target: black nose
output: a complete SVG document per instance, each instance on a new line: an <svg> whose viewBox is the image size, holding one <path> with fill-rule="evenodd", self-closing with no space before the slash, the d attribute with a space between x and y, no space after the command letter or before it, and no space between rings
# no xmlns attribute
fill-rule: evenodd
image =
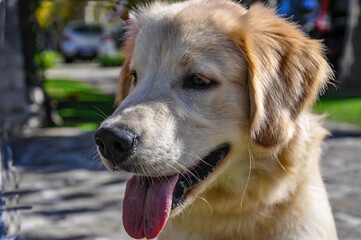
<svg viewBox="0 0 361 240"><path fill-rule="evenodd" d="M106 158L110 160L115 164L125 161L134 151L138 138L136 134L130 130L121 128L112 128L102 127L95 133L95 142L98 146L100 153Z"/></svg>

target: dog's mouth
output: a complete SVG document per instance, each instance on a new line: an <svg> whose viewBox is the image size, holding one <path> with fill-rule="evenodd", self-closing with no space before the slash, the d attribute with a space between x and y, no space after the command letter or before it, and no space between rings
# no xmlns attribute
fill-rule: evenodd
<svg viewBox="0 0 361 240"><path fill-rule="evenodd" d="M124 198L123 209L123 223L126 230L131 237L138 239L144 238L151 239L156 237L162 230L169 216L171 210L181 205L185 200L189 192L209 175L227 155L230 150L230 144L223 144L209 154L195 165L182 174L175 174L171 176L157 178L155 177L147 177L135 175L128 181Z"/></svg>
<svg viewBox="0 0 361 240"><path fill-rule="evenodd" d="M173 191L172 205L172 209L176 208L183 203L186 197L190 190L203 180L211 173L212 173L221 161L228 153L230 149L230 144L224 144L208 155L204 159L200 160L198 164L191 168L186 174L180 175Z"/></svg>

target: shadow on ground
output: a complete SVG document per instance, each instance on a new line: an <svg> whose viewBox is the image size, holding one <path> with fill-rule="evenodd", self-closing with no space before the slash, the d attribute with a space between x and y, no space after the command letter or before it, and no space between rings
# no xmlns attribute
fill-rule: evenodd
<svg viewBox="0 0 361 240"><path fill-rule="evenodd" d="M93 140L94 136L93 132L80 133L75 128L73 133L70 127L69 129L64 129L62 133L63 136L53 136L49 135L41 136L37 136L29 138L17 139L10 142L10 145L13 151L15 165L22 168L25 171L30 171L46 173L54 173L78 169L97 170L104 169L99 158L96 154L96 148Z"/></svg>
<svg viewBox="0 0 361 240"><path fill-rule="evenodd" d="M81 239L129 239L122 227L122 200L125 188L125 182L129 178L129 174L114 174L105 170L96 156L96 151L93 140L94 133L83 133L71 128L42 130L29 138L15 139L10 142L14 155L14 164L21 171L20 192L20 205L32 206L32 210L22 212L22 221L20 234L17 239L26 240Z"/></svg>

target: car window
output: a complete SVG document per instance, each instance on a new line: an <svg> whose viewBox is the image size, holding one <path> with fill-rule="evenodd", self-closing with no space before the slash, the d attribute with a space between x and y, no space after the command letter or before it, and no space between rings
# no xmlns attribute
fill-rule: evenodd
<svg viewBox="0 0 361 240"><path fill-rule="evenodd" d="M90 34L94 35L101 34L102 32L102 28L98 26L87 26L83 25L85 26L78 26L74 28L74 32L76 32L86 34Z"/></svg>

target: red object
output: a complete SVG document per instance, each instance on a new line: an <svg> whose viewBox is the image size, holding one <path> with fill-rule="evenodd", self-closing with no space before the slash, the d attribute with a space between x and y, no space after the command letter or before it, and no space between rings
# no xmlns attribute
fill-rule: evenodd
<svg viewBox="0 0 361 240"><path fill-rule="evenodd" d="M71 37L67 35L62 35L62 40L63 42L67 42L71 41Z"/></svg>
<svg viewBox="0 0 361 240"><path fill-rule="evenodd" d="M318 16L316 20L316 26L318 31L323 32L327 32L331 30L331 18L329 12L328 13L329 4L328 0L323 0L322 3L320 14Z"/></svg>
<svg viewBox="0 0 361 240"><path fill-rule="evenodd" d="M112 40L112 37L109 35L107 35L102 38L103 42L110 41Z"/></svg>

